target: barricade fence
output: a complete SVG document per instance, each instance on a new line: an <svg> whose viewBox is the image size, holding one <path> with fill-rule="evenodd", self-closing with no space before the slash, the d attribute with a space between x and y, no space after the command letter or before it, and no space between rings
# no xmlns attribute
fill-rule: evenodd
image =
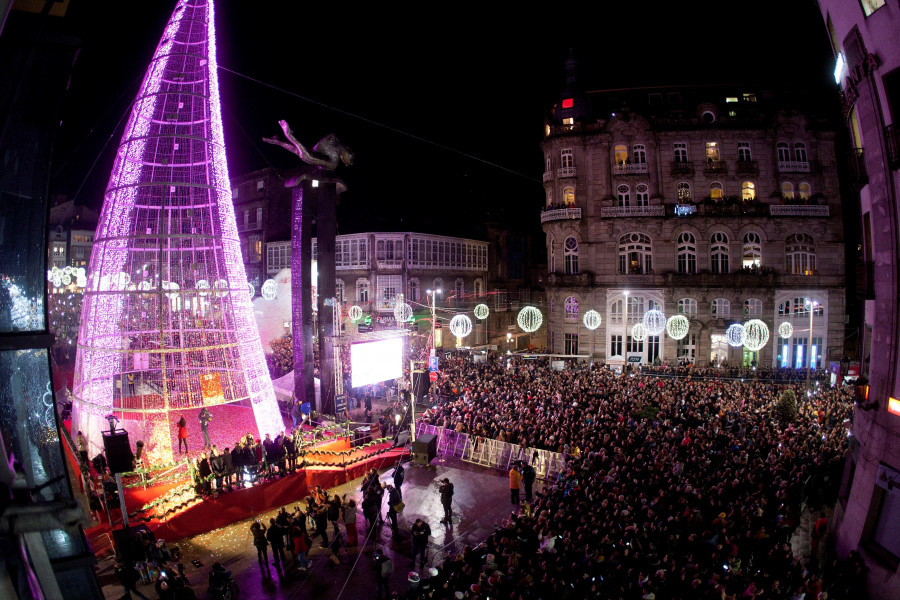
<svg viewBox="0 0 900 600"><path fill-rule="evenodd" d="M556 479L565 466L564 456L560 453L539 449L529 449L520 445L463 433L428 424L416 424L416 435L433 434L437 439L437 455L447 457L455 457L467 462L508 471L514 461L521 460L530 463L537 473L538 478L552 481Z"/></svg>

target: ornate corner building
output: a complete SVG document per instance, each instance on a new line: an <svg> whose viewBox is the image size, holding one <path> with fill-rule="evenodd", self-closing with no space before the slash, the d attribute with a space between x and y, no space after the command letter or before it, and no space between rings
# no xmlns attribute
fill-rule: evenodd
<svg viewBox="0 0 900 600"><path fill-rule="evenodd" d="M826 120L775 92L747 88L695 87L585 92L578 87L575 60L567 61L567 85L547 117L543 142L546 203L540 217L547 244L548 343L552 352L593 357L611 364L665 362L817 367L842 357L845 319L845 266L841 200L836 166L835 133ZM687 336L677 341L665 335L633 339L632 328L654 307L669 316L682 313L690 323ZM725 334L730 324L761 319L769 328L770 340L758 353L729 346ZM588 309L600 313L601 325L591 332L581 321ZM779 338L778 327L788 321L795 332L789 338Z"/></svg>
<svg viewBox="0 0 900 600"><path fill-rule="evenodd" d="M900 5L897 1L873 0L846 2L819 0L819 7L835 56L835 81L840 90L845 124L852 146L848 159L852 188L858 195L861 241L858 254L856 294L862 304L863 313L860 349L860 372L866 383L860 386L846 466L832 524L837 555L842 558L855 550L865 559L868 570L868 590L870 599L900 598L900 433L900 275L897 268L900 255L900 206L897 201L900 184L900 136L894 120L900 118L900 46L896 40L900 25Z"/></svg>

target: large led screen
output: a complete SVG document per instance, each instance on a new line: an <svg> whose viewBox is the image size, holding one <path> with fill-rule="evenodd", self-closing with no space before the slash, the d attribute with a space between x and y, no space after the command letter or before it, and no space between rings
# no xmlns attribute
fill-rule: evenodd
<svg viewBox="0 0 900 600"><path fill-rule="evenodd" d="M351 384L354 388L387 380L402 377L402 355L404 338L396 337L377 341L351 344Z"/></svg>

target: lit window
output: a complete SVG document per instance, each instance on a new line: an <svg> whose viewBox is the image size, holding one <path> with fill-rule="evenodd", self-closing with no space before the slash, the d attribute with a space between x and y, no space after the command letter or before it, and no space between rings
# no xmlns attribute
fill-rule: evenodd
<svg viewBox="0 0 900 600"><path fill-rule="evenodd" d="M564 118L563 121L563 125L570 126L574 125L574 119L570 117L568 118Z"/></svg>
<svg viewBox="0 0 900 600"><path fill-rule="evenodd" d="M742 182L742 200L746 202L755 200L756 195L755 184L749 181Z"/></svg>
<svg viewBox="0 0 900 600"><path fill-rule="evenodd" d="M816 252L815 243L812 237L806 234L796 233L789 236L785 242L785 267L787 272L791 274L802 275L813 275L816 270Z"/></svg>
<svg viewBox="0 0 900 600"><path fill-rule="evenodd" d="M645 234L637 233L631 233L620 236L618 249L619 269L619 273L624 274L648 274L652 272L652 243L650 237Z"/></svg>
<svg viewBox="0 0 900 600"><path fill-rule="evenodd" d="M685 203L690 202L691 198L691 193L690 184L687 182L678 182L676 186L676 195L679 203Z"/></svg>
<svg viewBox="0 0 900 600"><path fill-rule="evenodd" d="M753 103L757 102L757 98L755 94L753 93L743 93L742 96L744 102L748 102Z"/></svg>
<svg viewBox="0 0 900 600"><path fill-rule="evenodd" d="M706 158L708 163L718 163L720 159L719 148L717 142L706 142Z"/></svg>
<svg viewBox="0 0 900 600"><path fill-rule="evenodd" d="M726 97L725 101L727 102L725 103L736 103L738 102L738 98L736 97Z"/></svg>
<svg viewBox="0 0 900 600"><path fill-rule="evenodd" d="M794 200L794 193L793 184L789 182L782 183L782 198L785 200Z"/></svg>
<svg viewBox="0 0 900 600"><path fill-rule="evenodd" d="M571 296L566 298L564 305L565 311L565 319L568 321L577 321L579 314L579 305L578 300L573 296Z"/></svg>
<svg viewBox="0 0 900 600"><path fill-rule="evenodd" d="M616 145L614 148L615 163L620 165L625 164L628 160L628 153L627 146L623 145Z"/></svg>
<svg viewBox="0 0 900 600"><path fill-rule="evenodd" d="M798 195L801 200L806 201L810 199L810 185L805 182L801 182L798 187Z"/></svg>
<svg viewBox="0 0 900 600"><path fill-rule="evenodd" d="M722 184L718 182L714 182L710 184L710 198L715 201L721 201L724 197L724 192Z"/></svg>
<svg viewBox="0 0 900 600"><path fill-rule="evenodd" d="M563 191L563 197L564 203L568 206L574 206L575 202L575 194L574 187L566 187Z"/></svg>
<svg viewBox="0 0 900 600"><path fill-rule="evenodd" d="M562 100L562 108L564 109L573 108L574 104L574 99L572 98L567 98Z"/></svg>
<svg viewBox="0 0 900 600"><path fill-rule="evenodd" d="M748 268L759 267L761 258L761 242L759 234L753 232L749 232L744 236L742 250L742 268Z"/></svg>
<svg viewBox="0 0 900 600"><path fill-rule="evenodd" d="M885 5L885 0L860 0L861 6L866 17L870 16L872 14L881 7Z"/></svg>

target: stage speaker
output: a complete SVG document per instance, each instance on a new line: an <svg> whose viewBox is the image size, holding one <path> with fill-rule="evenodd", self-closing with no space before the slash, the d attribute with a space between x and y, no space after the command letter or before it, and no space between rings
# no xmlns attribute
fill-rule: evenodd
<svg viewBox="0 0 900 600"><path fill-rule="evenodd" d="M133 467L134 457L131 450L127 431L122 431L113 433L104 432L103 436L104 448L107 460L107 464L110 472L114 474L132 471Z"/></svg>
<svg viewBox="0 0 900 600"><path fill-rule="evenodd" d="M414 395L417 400L425 396L428 392L429 385L430 385L428 372L419 370L412 371L412 390Z"/></svg>
<svg viewBox="0 0 900 600"><path fill-rule="evenodd" d="M408 431L402 431L398 433L394 443L394 447L405 447L409 442L409 435L410 435Z"/></svg>
<svg viewBox="0 0 900 600"><path fill-rule="evenodd" d="M417 437L412 446L412 452L414 460L417 464L429 464L436 456L437 439L435 435L431 434L424 434Z"/></svg>

